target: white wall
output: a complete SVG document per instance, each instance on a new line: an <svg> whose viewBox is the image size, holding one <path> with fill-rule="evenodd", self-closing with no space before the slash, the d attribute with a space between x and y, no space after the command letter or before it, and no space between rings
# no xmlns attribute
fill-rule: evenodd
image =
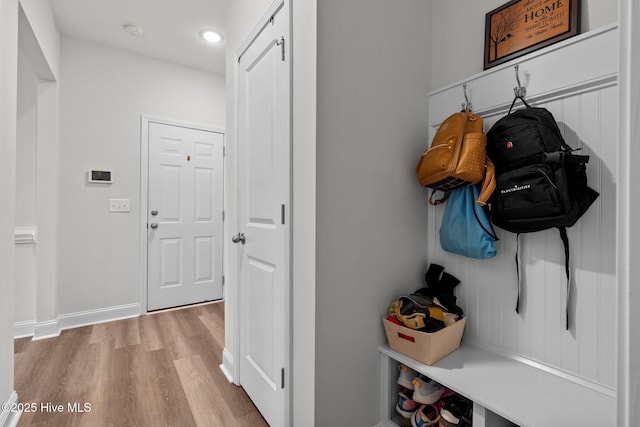
<svg viewBox="0 0 640 427"><path fill-rule="evenodd" d="M139 225L140 210L140 116L145 115L224 129L225 121L225 94L224 77L68 37L62 37L60 100L60 266L59 315L140 302ZM86 171L91 168L107 168L113 171L113 185L89 185L86 181ZM131 198L131 213L109 214L108 198Z"/></svg>
<svg viewBox="0 0 640 427"><path fill-rule="evenodd" d="M486 13L504 4L506 0L483 0L479 1L459 0L434 0L432 3L433 11L431 47L432 51L432 75L431 88L435 89L471 76L483 70L485 17ZM617 21L618 0L582 0L581 27L581 32L586 32Z"/></svg>
<svg viewBox="0 0 640 427"><path fill-rule="evenodd" d="M14 245L15 199L16 127L17 88L18 28L17 22L18 12L18 0L0 0L0 270L1 274L0 279L0 332L0 402L6 402L13 394L13 335L14 301ZM0 413L0 420L6 414Z"/></svg>
<svg viewBox="0 0 640 427"><path fill-rule="evenodd" d="M35 293L34 285L34 268L48 274L47 264L38 265L32 254L19 253L19 265L25 258L33 276L27 277L15 276L15 265L14 226L37 220L38 200L36 187L45 188L34 181L33 165L23 168L22 160L39 156L34 146L35 134L44 133L43 141L57 145L57 122L56 117L57 89L55 84L49 84L47 89L43 88L40 78L54 79L58 72L59 42L52 16L49 2L25 1L26 10L20 7L18 0L2 0L0 4L1 53L0 62L0 119L1 123L0 148L0 195L2 199L0 210L1 243L0 250L0 269L3 275L0 290L2 296L0 303L0 402L8 397L13 389L13 327L16 316L14 295L16 278L20 284L24 280L31 282L26 294L18 294L25 306L17 305L18 317L32 317L34 313L34 301L29 301ZM30 193L28 198L21 199L16 208L16 167L20 167L19 191L25 190ZM45 219L47 229L54 224L56 216L55 206L48 206L53 221ZM42 97L45 91L46 109L35 105L35 99ZM57 170L56 159L49 157L50 169ZM17 135L21 137L19 159L16 154ZM35 117L42 117L45 123L43 127L35 123ZM25 49L18 65L18 46ZM26 62L37 66L32 71L27 69ZM3 412L0 417L3 422L8 418ZM21 218L16 221L16 209ZM49 301L47 305L54 305L55 301ZM47 237L47 245L53 243ZM19 67L21 72L19 80L18 75Z"/></svg>
<svg viewBox="0 0 640 427"><path fill-rule="evenodd" d="M17 111L16 173L16 227L36 227L36 184L37 178L36 171L37 149L37 113L38 79L23 53L19 52L18 62ZM31 244L16 245L15 252L15 321L34 321L36 317L36 268L35 247Z"/></svg>
<svg viewBox="0 0 640 427"><path fill-rule="evenodd" d="M33 70L21 52L19 52L18 61L18 84L17 91L18 95L17 110L17 148L16 193L16 226L31 226L35 224L36 220L36 150L37 134L36 130L37 122L37 92L38 80Z"/></svg>
<svg viewBox="0 0 640 427"><path fill-rule="evenodd" d="M430 43L431 2L418 1L390 2L384 0L318 1L317 109L316 288L315 426L339 425L372 426L379 421L378 404L379 372L377 347L385 341L381 320L390 302L401 294L421 287L427 263L426 193L419 187L415 175L415 166L427 142L427 95L431 74Z"/></svg>
<svg viewBox="0 0 640 427"><path fill-rule="evenodd" d="M54 76L57 76L60 66L60 41L59 34L56 27L52 9L49 1L35 0L20 0L20 4L30 24L34 34L39 43L39 47L47 64Z"/></svg>
<svg viewBox="0 0 640 427"><path fill-rule="evenodd" d="M58 276L57 272L58 234L58 86L56 80L59 74L60 38L56 28L50 3L46 1L25 0L20 2L18 21L18 43L19 49L35 78L24 79L18 89L18 99L36 94L32 101L33 115L19 121L18 148L31 144L33 156L28 159L18 157L18 201L25 196L22 180L27 173L34 179L31 195L33 214L30 226L37 227L38 244L27 247L16 247L16 320L24 323L16 328L17 335L33 333L36 338L56 333L55 320L57 312L57 298ZM24 212L17 211L17 224L21 226L27 218L23 218Z"/></svg>

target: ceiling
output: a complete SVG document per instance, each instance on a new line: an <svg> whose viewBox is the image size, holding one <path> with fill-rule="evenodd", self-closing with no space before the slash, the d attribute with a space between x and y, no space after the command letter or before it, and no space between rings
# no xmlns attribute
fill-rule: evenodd
<svg viewBox="0 0 640 427"><path fill-rule="evenodd" d="M50 0L58 28L62 34L99 43L218 74L225 75L225 41L217 45L212 45L199 37L200 30L213 29L225 35L224 17L228 0ZM141 27L145 30L141 35L135 36L122 29L125 24L133 24Z"/></svg>

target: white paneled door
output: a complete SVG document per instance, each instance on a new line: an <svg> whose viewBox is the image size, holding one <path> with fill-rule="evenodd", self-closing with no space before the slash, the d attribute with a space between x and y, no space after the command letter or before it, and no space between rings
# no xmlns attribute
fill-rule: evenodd
<svg viewBox="0 0 640 427"><path fill-rule="evenodd" d="M149 172L147 225L148 239L148 263L147 282L148 310L153 310L213 300L222 298L223 170L223 157L224 135L220 133L160 123L149 122Z"/></svg>
<svg viewBox="0 0 640 427"><path fill-rule="evenodd" d="M240 300L238 306L240 313L240 383L271 426L288 426L288 399L290 335L290 248L289 237L290 223L289 212L290 190L290 65L288 51L289 20L286 8L281 8L242 54L239 63L238 100L239 210L239 231L232 239L238 246L239 256Z"/></svg>

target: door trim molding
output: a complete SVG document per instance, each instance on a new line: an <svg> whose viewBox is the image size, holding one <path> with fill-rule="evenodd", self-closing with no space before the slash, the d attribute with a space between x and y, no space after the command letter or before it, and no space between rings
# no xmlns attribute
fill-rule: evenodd
<svg viewBox="0 0 640 427"><path fill-rule="evenodd" d="M237 66L243 54L251 45L257 36L261 33L264 28L270 21L271 17L275 15L281 8L285 6L286 0L275 0L269 7L251 31L237 49L234 56L235 64Z"/></svg>
<svg viewBox="0 0 640 427"><path fill-rule="evenodd" d="M639 267L633 261L638 245L638 229L632 223L635 219L635 213L640 202L634 187L638 174L637 170L634 166L640 155L634 143L640 134L640 126L635 119L639 112L640 86L635 77L640 69L640 57L637 53L637 45L640 40L640 31L637 26L640 22L640 7L637 2L629 0L620 0L619 5L619 116L618 122L619 142L618 158L617 213L617 263L616 267L618 274L618 324L617 337L618 341L617 370L617 425L623 427L637 425L640 415L637 403L638 397L637 391L640 384L640 368L636 362L640 350L638 335L638 321L640 317L636 308L636 304L640 298L638 292L634 290Z"/></svg>
<svg viewBox="0 0 640 427"><path fill-rule="evenodd" d="M147 312L147 281L148 245L147 222L148 201L149 145L148 136L149 138L148 128L150 123L156 123L193 129L211 132L219 133L223 135L223 146L226 150L226 129L167 119L145 114L141 115L140 130L140 187L139 191L140 203L139 233L140 249L139 253L140 267L140 275L139 279L140 291L140 314L144 316ZM224 274L224 250L223 252L223 276ZM223 171L225 160L223 157Z"/></svg>
<svg viewBox="0 0 640 427"><path fill-rule="evenodd" d="M13 427L17 426L22 414L22 411L0 411L0 427ZM17 391L13 390L10 396L8 401L4 403L10 406L17 405L19 401Z"/></svg>

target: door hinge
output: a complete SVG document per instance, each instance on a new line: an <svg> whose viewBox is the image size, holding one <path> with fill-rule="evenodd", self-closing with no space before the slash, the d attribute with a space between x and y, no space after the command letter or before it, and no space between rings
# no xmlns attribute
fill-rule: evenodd
<svg viewBox="0 0 640 427"><path fill-rule="evenodd" d="M222 221L226 221L225 220L226 215L224 209L222 212Z"/></svg>
<svg viewBox="0 0 640 427"><path fill-rule="evenodd" d="M281 371L281 388L284 389L285 387L285 368L282 368Z"/></svg>
<svg viewBox="0 0 640 427"><path fill-rule="evenodd" d="M269 22L273 25L274 25L275 20L273 15L272 17L271 15Z"/></svg>
<svg viewBox="0 0 640 427"><path fill-rule="evenodd" d="M225 282L225 277L223 274L222 279L222 283L224 286Z"/></svg>
<svg viewBox="0 0 640 427"><path fill-rule="evenodd" d="M223 147L223 157L226 157L226 147Z"/></svg>
<svg viewBox="0 0 640 427"><path fill-rule="evenodd" d="M281 41L276 41L276 45L281 46L282 57L282 61L285 61L285 40L283 36L282 36L280 40Z"/></svg>
<svg viewBox="0 0 640 427"><path fill-rule="evenodd" d="M285 206L283 203L281 206L281 222L284 226L285 222Z"/></svg>

